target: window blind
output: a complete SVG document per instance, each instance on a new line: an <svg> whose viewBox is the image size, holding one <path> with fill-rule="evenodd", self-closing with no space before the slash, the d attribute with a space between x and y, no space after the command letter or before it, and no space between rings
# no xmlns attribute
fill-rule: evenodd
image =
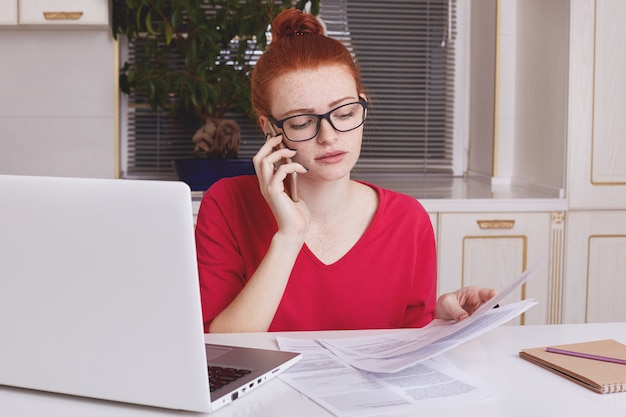
<svg viewBox="0 0 626 417"><path fill-rule="evenodd" d="M321 0L320 16L327 26L328 35L340 40L350 49L361 68L363 81L371 103L365 127L361 158L354 170L360 174L387 173L453 174L454 118L454 41L456 23L455 0L400 0L382 1L360 0ZM152 112L139 97L131 95L123 109L122 156L123 176L130 178L175 178L171 164L173 159L187 159L193 157L191 137L197 128L185 128L168 119L162 112ZM242 142L239 157L252 158L265 139L256 123L242 115L230 114L240 124L242 131ZM131 60L140 49L130 44L125 59Z"/></svg>

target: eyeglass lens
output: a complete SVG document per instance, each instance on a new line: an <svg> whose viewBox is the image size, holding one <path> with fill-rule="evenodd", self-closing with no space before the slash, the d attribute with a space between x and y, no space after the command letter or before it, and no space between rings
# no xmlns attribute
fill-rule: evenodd
<svg viewBox="0 0 626 417"><path fill-rule="evenodd" d="M365 106L361 101L340 106L323 115L306 114L293 116L283 120L283 124L282 128L287 138L293 141L304 141L312 139L318 134L322 119L328 120L333 128L340 132L346 132L357 128L363 124L365 113Z"/></svg>

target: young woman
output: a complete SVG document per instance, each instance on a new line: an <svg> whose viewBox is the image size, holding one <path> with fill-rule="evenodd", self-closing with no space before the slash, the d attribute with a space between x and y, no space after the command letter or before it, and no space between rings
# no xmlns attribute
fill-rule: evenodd
<svg viewBox="0 0 626 417"><path fill-rule="evenodd" d="M267 139L253 159L257 175L222 179L206 192L199 211L196 232L205 332L311 330L415 327L425 326L434 318L462 320L496 293L490 289L467 287L436 298L436 257L434 237L428 214L415 198L351 179L350 174L359 157L364 124L367 118L367 96L352 56L341 43L324 35L322 27L314 16L292 9L278 15L272 25L272 42L255 67L252 79L252 101ZM286 185L295 174L297 178L297 199Z"/></svg>

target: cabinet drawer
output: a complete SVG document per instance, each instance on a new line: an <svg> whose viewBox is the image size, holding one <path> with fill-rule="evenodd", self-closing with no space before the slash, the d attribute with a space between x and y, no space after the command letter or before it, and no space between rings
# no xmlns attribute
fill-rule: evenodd
<svg viewBox="0 0 626 417"><path fill-rule="evenodd" d="M107 0L19 0L19 23L31 25L107 25L109 21L108 17L109 13L109 5Z"/></svg>
<svg viewBox="0 0 626 417"><path fill-rule="evenodd" d="M542 259L550 252L551 238L551 213L439 213L438 242L439 293L454 291L460 287L473 285L498 289L503 287L534 263ZM550 322L548 311L550 302L549 285L549 265L546 261L528 280L517 293L509 296L508 303L528 298L535 298L541 303L527 312L517 323L537 324Z"/></svg>
<svg viewBox="0 0 626 417"><path fill-rule="evenodd" d="M626 293L626 225L626 211L620 210L608 211L569 211L567 224L568 236L566 250L564 297L564 322L569 323L626 321L626 305L623 298Z"/></svg>
<svg viewBox="0 0 626 417"><path fill-rule="evenodd" d="M3 0L0 5L0 25L16 25L18 22L18 13L17 0L13 1L14 0Z"/></svg>

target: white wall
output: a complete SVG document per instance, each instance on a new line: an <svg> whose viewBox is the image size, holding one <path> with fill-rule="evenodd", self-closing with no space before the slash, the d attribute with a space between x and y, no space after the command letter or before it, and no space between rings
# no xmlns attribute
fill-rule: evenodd
<svg viewBox="0 0 626 417"><path fill-rule="evenodd" d="M514 132L513 177L522 179L526 182L544 185L552 188L561 189L565 188L565 161L567 136L569 52L569 0L517 0L516 14L517 19L516 48L516 69L514 117L515 121Z"/></svg>
<svg viewBox="0 0 626 417"><path fill-rule="evenodd" d="M111 178L116 177L115 110L115 54L114 43L108 29L76 30L0 29L0 174L11 174Z"/></svg>
<svg viewBox="0 0 626 417"><path fill-rule="evenodd" d="M567 133L568 62L569 40L569 0L472 0L471 86L469 172L492 177L493 184L506 186L513 183L538 185L555 190L563 190L565 186L565 162Z"/></svg>
<svg viewBox="0 0 626 417"><path fill-rule="evenodd" d="M493 173L494 118L494 102L496 83L494 79L496 72L496 0L472 1L471 22L470 71L470 107L468 168L470 172L490 177Z"/></svg>

